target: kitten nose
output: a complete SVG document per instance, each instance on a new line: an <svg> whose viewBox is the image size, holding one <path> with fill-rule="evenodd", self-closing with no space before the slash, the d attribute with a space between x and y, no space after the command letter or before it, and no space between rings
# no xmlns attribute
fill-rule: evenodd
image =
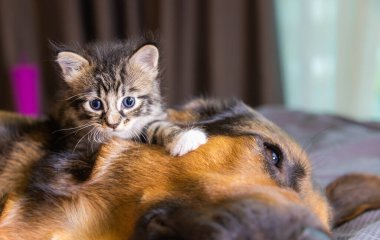
<svg viewBox="0 0 380 240"><path fill-rule="evenodd" d="M113 113L115 112L110 111L107 115L105 119L106 125L111 128L115 130L117 128L121 121L121 119L118 113Z"/></svg>
<svg viewBox="0 0 380 240"><path fill-rule="evenodd" d="M118 126L120 122L114 123L110 123L107 121L106 120L106 125L111 128L114 129L116 129Z"/></svg>

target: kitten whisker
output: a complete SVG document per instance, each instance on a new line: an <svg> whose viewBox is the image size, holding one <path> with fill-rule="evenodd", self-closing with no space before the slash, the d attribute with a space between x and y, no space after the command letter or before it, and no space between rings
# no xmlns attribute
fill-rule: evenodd
<svg viewBox="0 0 380 240"><path fill-rule="evenodd" d="M91 146L91 152L94 152L94 141L91 141L89 138L89 142ZM94 133L90 134L93 135L93 134Z"/></svg>
<svg viewBox="0 0 380 240"><path fill-rule="evenodd" d="M74 134L75 135L80 131L89 127L94 126L94 123L88 123L90 124L86 124L86 126L82 126L82 127L72 132L67 134L64 136L62 137L65 138L69 136Z"/></svg>
<svg viewBox="0 0 380 240"><path fill-rule="evenodd" d="M93 137L93 141L99 143L100 143L99 138L98 134L99 136L99 131L97 128L94 132Z"/></svg>
<svg viewBox="0 0 380 240"><path fill-rule="evenodd" d="M107 138L105 134L103 134L105 133L99 130L99 137L101 142L104 142Z"/></svg>
<svg viewBox="0 0 380 240"><path fill-rule="evenodd" d="M73 154L74 153L77 147L82 140L93 131L97 129L93 126L93 127L90 131L80 138L76 145L75 146L73 150Z"/></svg>
<svg viewBox="0 0 380 240"><path fill-rule="evenodd" d="M144 138L146 141L146 139L143 133L137 130L133 129L131 129L133 137L132 138L133 141L136 142L140 142L140 136L141 134Z"/></svg>
<svg viewBox="0 0 380 240"><path fill-rule="evenodd" d="M83 127L87 127L92 125L94 123L87 123L85 124L80 126L68 128L60 129L52 132L52 134L57 133L55 132L66 131L73 130Z"/></svg>
<svg viewBox="0 0 380 240"><path fill-rule="evenodd" d="M105 139L105 138L104 134L102 130L98 128L97 127L92 136L93 141L99 143L103 143Z"/></svg>
<svg viewBox="0 0 380 240"><path fill-rule="evenodd" d="M141 133L139 133L137 137L139 138L141 136L147 144L148 143L149 143L148 137L145 131L141 131Z"/></svg>
<svg viewBox="0 0 380 240"><path fill-rule="evenodd" d="M88 141L91 142L91 139L95 138L94 137L94 135L95 131L89 131L91 132L87 137ZM94 125L94 127L95 127L95 126Z"/></svg>
<svg viewBox="0 0 380 240"><path fill-rule="evenodd" d="M88 94L85 93L82 93L74 95L62 100L63 101L67 101L74 98L78 99L78 98L82 97L86 97Z"/></svg>
<svg viewBox="0 0 380 240"><path fill-rule="evenodd" d="M94 136L93 140L98 143L102 143L100 137L99 138L100 130L98 129L96 129L95 133L94 131Z"/></svg>

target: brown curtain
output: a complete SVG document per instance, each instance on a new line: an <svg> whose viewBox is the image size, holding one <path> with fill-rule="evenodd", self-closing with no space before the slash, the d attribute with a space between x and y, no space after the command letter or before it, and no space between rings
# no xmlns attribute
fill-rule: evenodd
<svg viewBox="0 0 380 240"><path fill-rule="evenodd" d="M54 104L53 96L56 91L59 79L55 71L52 54L49 49L49 40L65 44L75 42L84 43L97 40L123 39L149 31L157 32L161 37L163 62L165 71L162 86L167 102L171 105L179 104L196 96L229 97L237 97L254 106L260 104L282 104L282 95L274 19L274 8L272 0L71 0L0 0L0 109L13 110L13 102L10 89L9 68L22 58L39 65L42 73L41 86L43 108L45 112Z"/></svg>

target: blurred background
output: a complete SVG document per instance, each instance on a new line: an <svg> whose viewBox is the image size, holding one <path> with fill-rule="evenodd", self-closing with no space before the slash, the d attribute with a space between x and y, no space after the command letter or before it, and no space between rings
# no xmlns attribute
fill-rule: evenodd
<svg viewBox="0 0 380 240"><path fill-rule="evenodd" d="M0 0L0 109L16 111L29 115L47 113L54 105L54 98L60 79L54 66L54 57L49 48L49 40L65 44L89 42L99 40L123 39L149 31L160 34L164 69L162 84L163 93L170 106L178 105L195 96L239 97L252 106L267 105L283 105L288 108L320 113L332 113L363 120L380 120L380 1L374 0L181 0Z"/></svg>

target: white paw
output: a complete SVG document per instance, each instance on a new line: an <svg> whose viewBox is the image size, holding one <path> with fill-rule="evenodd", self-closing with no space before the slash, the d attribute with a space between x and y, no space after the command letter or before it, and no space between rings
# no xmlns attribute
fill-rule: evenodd
<svg viewBox="0 0 380 240"><path fill-rule="evenodd" d="M181 156L191 151L196 149L201 145L205 144L207 141L207 136L202 130L196 129L192 129L184 132L180 134L174 139L173 143L168 146L168 150L172 156Z"/></svg>

